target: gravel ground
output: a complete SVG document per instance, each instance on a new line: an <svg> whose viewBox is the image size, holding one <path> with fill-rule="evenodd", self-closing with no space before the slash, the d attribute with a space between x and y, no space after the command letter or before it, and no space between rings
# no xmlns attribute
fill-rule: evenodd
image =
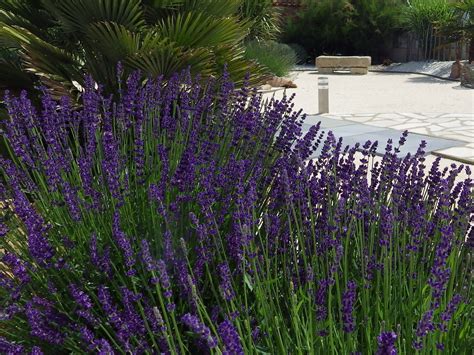
<svg viewBox="0 0 474 355"><path fill-rule="evenodd" d="M461 87L459 82L448 81L423 75L413 74L370 72L366 75L351 75L347 73L337 73L330 75L326 75L329 79L330 113L383 113L406 112L433 113L474 113L474 90ZM318 105L317 98L319 74L315 71L308 70L306 71L294 71L289 75L299 87L295 89L286 89L287 94L296 93L295 101L295 108L300 108L308 114L318 113ZM283 89L273 93L264 94L267 98L273 95L280 98L283 94Z"/></svg>

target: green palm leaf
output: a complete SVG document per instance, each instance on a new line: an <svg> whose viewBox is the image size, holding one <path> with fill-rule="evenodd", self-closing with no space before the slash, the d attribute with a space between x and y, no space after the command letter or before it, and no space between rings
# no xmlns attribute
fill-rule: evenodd
<svg viewBox="0 0 474 355"><path fill-rule="evenodd" d="M19 57L22 63L22 67L28 72L40 78L41 82L50 84L53 81L57 83L54 90L58 91L58 95L67 95L69 89L73 89L73 81L82 81L82 75L79 69L80 65L79 60L69 53L41 39L25 29L21 28L15 28L11 26L3 25L0 29L0 43L6 43L15 44L15 48L19 51Z"/></svg>
<svg viewBox="0 0 474 355"><path fill-rule="evenodd" d="M186 14L180 14L175 17L170 17L166 20L161 22L158 27L159 31L161 35L180 45L188 47L197 47L206 46L211 47L221 45L234 44L242 40L246 34L246 30L237 22L235 18L217 18L207 17L202 13L197 13L191 12Z"/></svg>
<svg viewBox="0 0 474 355"><path fill-rule="evenodd" d="M225 46L221 46L215 49L216 59L218 65L221 69L225 64L232 79L237 83L242 83L247 76L251 85L261 84L267 80L271 76L268 70L264 67L255 62L244 59L244 51L239 48L230 48Z"/></svg>
<svg viewBox="0 0 474 355"><path fill-rule="evenodd" d="M18 61L4 57L0 59L0 76L2 79L0 82L0 89L4 90L6 89L15 90L19 90L23 89L32 90L34 87L34 79L24 71L22 69L18 62Z"/></svg>
<svg viewBox="0 0 474 355"><path fill-rule="evenodd" d="M26 29L38 36L41 36L45 34L43 30L39 27L34 24L28 19L23 17L16 13L8 11L2 10L0 8L0 22L6 25L15 26L21 27Z"/></svg>
<svg viewBox="0 0 474 355"><path fill-rule="evenodd" d="M117 62L124 59L125 57L138 52L140 48L141 36L129 30L124 26L113 22L100 22L89 25L86 32L89 39L90 43L94 45L94 50L102 53L108 59L113 62Z"/></svg>
<svg viewBox="0 0 474 355"><path fill-rule="evenodd" d="M151 26L155 25L161 21L162 19L177 13L183 4L185 0L142 0L143 8L143 16L146 23Z"/></svg>
<svg viewBox="0 0 474 355"><path fill-rule="evenodd" d="M5 12L9 12L17 16L27 20L34 25L39 28L46 28L53 25L55 21L50 12L45 10L42 5L42 0L2 0L0 4L0 9L4 10Z"/></svg>
<svg viewBox="0 0 474 355"><path fill-rule="evenodd" d="M130 30L139 30L144 24L140 0L70 0L66 1L58 0L44 0L45 7L52 12L60 19L61 27L67 32L73 32L83 33L89 24L101 21L106 21L118 23Z"/></svg>
<svg viewBox="0 0 474 355"><path fill-rule="evenodd" d="M91 73L96 81L103 83L106 91L114 92L117 86L115 72L117 61L123 61L126 72L141 68L144 76L161 74L168 76L177 71L190 67L193 73L201 72L202 76L218 76L226 62L234 80L240 80L249 72L257 76L265 74L261 67L243 58L243 39L248 35L250 22L241 18L240 8L242 0L2 0L0 4L0 46L5 49L0 54L0 63L5 64L0 74L0 88L21 85L33 87L39 83L46 85L57 95L80 91L85 71ZM8 73L19 73L20 69L23 73L17 83L13 83L14 77Z"/></svg>
<svg viewBox="0 0 474 355"><path fill-rule="evenodd" d="M132 69L139 69L154 76L159 75L169 76L176 72L190 67L192 72L200 72L203 76L214 74L214 63L212 53L205 48L186 50L167 40L163 40L153 51L148 50L143 51L132 57L127 57L124 63Z"/></svg>
<svg viewBox="0 0 474 355"><path fill-rule="evenodd" d="M182 11L189 11L205 13L207 16L214 17L225 17L234 16L238 11L240 6L241 0L185 0L184 2Z"/></svg>

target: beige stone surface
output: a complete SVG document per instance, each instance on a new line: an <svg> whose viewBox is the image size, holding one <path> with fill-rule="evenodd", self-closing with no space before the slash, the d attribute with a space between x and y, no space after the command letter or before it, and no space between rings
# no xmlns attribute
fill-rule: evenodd
<svg viewBox="0 0 474 355"><path fill-rule="evenodd" d="M351 74L360 75L366 75L368 73L368 69L366 68L359 68L351 67L350 70Z"/></svg>
<svg viewBox="0 0 474 355"><path fill-rule="evenodd" d="M321 68L368 68L371 63L371 56L320 56L316 58L316 67Z"/></svg>
<svg viewBox="0 0 474 355"><path fill-rule="evenodd" d="M454 159L460 162L470 164L474 164L474 146L470 144L460 147L454 147L446 149L433 152L433 154L438 155L445 158Z"/></svg>

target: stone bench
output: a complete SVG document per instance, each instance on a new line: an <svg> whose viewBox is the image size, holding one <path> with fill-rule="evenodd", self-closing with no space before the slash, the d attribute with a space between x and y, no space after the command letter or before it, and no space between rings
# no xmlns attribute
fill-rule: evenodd
<svg viewBox="0 0 474 355"><path fill-rule="evenodd" d="M316 58L316 66L319 73L324 74L330 74L336 70L349 69L352 74L368 74L368 68L371 63L371 56L320 56Z"/></svg>

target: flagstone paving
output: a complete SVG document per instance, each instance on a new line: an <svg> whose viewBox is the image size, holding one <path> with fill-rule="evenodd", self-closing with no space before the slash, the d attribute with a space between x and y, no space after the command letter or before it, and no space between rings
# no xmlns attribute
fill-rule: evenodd
<svg viewBox="0 0 474 355"><path fill-rule="evenodd" d="M459 83L417 74L385 73L376 73L370 72L366 75L358 75L342 74L324 75L329 81L329 115L313 116L312 123L322 120L326 130L330 129L344 138L344 142L349 143L369 138L379 140L381 146L385 145L383 141L388 136L400 136L404 130L410 131L410 142L425 139L428 144L427 148L431 153L460 162L474 164L474 90L461 87ZM308 114L318 112L318 78L322 77L313 68L308 71L294 71L289 75L298 87L264 94L267 99L274 97L278 99L285 95L297 94L294 99L295 109L301 109ZM348 124L337 123L333 121L342 121Z"/></svg>
<svg viewBox="0 0 474 355"><path fill-rule="evenodd" d="M359 114L337 114L309 115L303 127L306 131L312 125L320 121L323 129L327 131L331 130L337 137L342 137L345 144L352 145L357 142L362 144L369 140L373 141L378 140L380 144L377 153L382 154L387 140L391 138L394 142L398 141L403 131L407 130L409 134L407 141L401 150L401 154L414 153L423 139L427 143L426 152L469 164L474 164L474 114L402 113L377 113Z"/></svg>

